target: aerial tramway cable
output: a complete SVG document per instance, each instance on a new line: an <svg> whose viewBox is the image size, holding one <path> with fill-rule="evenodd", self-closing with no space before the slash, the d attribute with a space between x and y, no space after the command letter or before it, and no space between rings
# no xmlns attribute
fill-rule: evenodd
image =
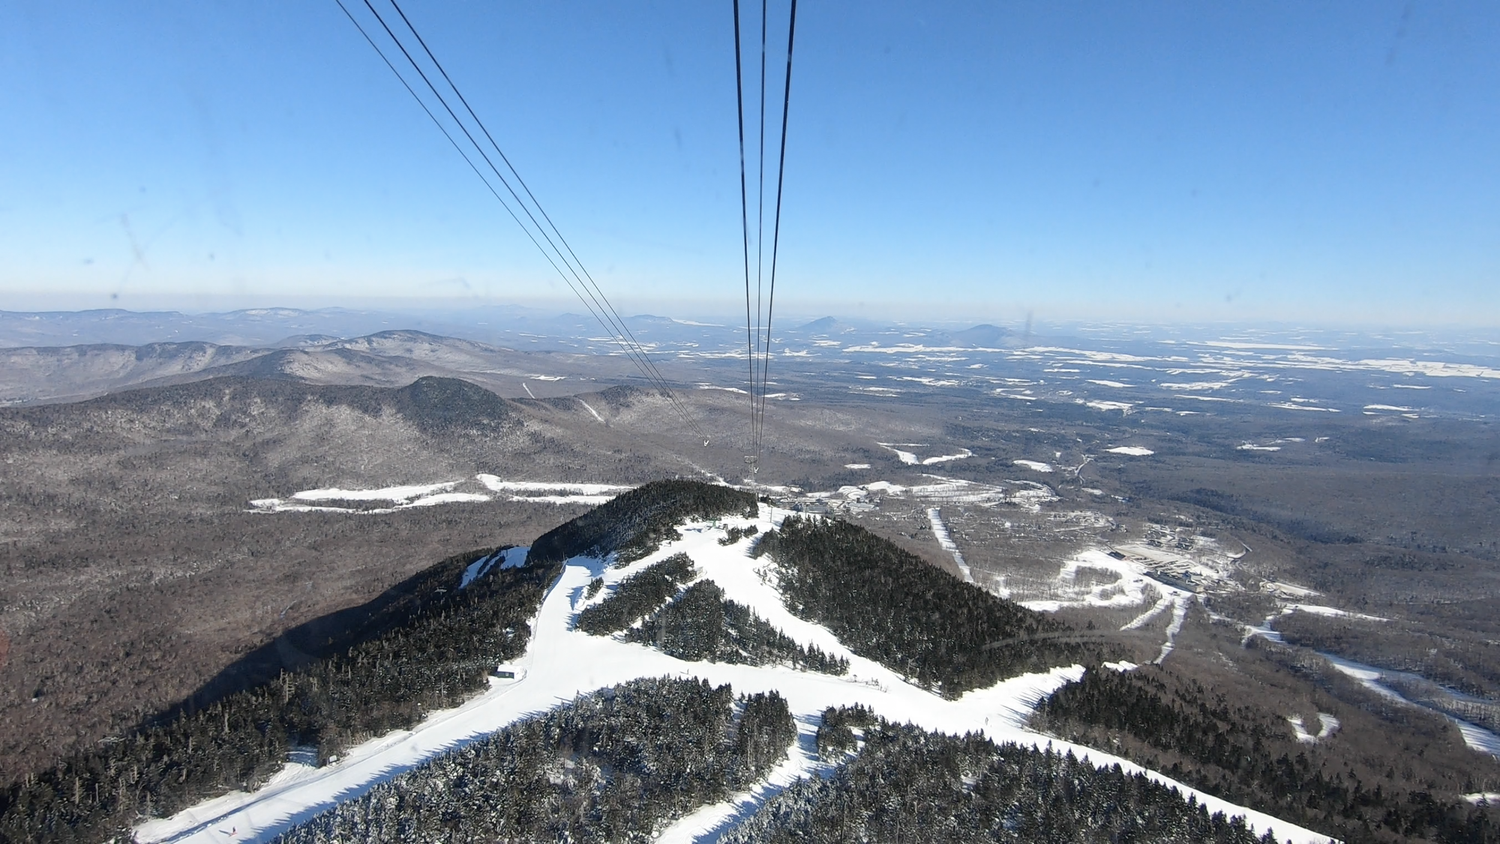
<svg viewBox="0 0 1500 844"><path fill-rule="evenodd" d="M790 97L797 0L791 0L788 34L780 145L778 154L776 203L773 227L773 242L766 321L764 354L762 360L762 394L757 429L763 439L765 410L767 399L768 367L771 354L771 332L774 307L779 245L779 235L785 171L785 156Z"/></svg>
<svg viewBox="0 0 1500 844"><path fill-rule="evenodd" d="M768 395L768 380L781 213L797 0L791 1L777 168L776 206L773 221L773 240L768 291L763 291L764 267L764 200L765 172L767 1L761 2L761 35L759 140L756 242L757 246L756 279L753 313L750 290L749 222L745 150L745 124L742 35L739 1L733 3L741 177L742 215L750 410L750 453L744 457L753 474L757 471L764 438L764 418Z"/></svg>
<svg viewBox="0 0 1500 844"><path fill-rule="evenodd" d="M388 0L458 99L515 179L567 252L571 259L570 270L575 266L574 276L581 272L583 277L579 280L590 293L591 299L597 294L596 304L602 302L601 309L606 310L610 316L610 324L617 327L620 334L626 337L655 376L658 383L666 386L666 380L649 356L645 354L644 348L636 339L623 318L605 296L599 286L518 172L475 112L395 0ZM545 236L545 232L525 204L521 203L531 220ZM548 244L557 250L550 237L546 237ZM668 388L668 396L676 402L676 398Z"/></svg>
<svg viewBox="0 0 1500 844"><path fill-rule="evenodd" d="M363 0L364 4L425 85L532 224L528 227L458 141L341 0L335 0L341 9L506 210L568 286L654 388L665 397L707 446L709 439L640 344L519 174L395 0L388 0L442 78L530 200L530 206L512 186L402 41L368 0ZM546 228L537 219L537 213L547 222Z"/></svg>

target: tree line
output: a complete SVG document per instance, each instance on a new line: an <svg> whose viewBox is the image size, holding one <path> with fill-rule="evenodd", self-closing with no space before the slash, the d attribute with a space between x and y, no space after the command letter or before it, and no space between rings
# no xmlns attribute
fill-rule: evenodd
<svg viewBox="0 0 1500 844"><path fill-rule="evenodd" d="M251 790L283 766L293 748L315 751L320 762L369 737L415 725L425 711L454 706L483 687L494 664L522 655L529 641L529 621L561 567L555 564L492 570L460 591L455 575L449 588L417 607L404 622L368 640L259 685L143 726L94 750L59 762L53 769L24 777L0 793L0 842L91 842L127 832L141 817L166 816L202 800L235 789ZM481 551L437 564L452 572L493 552Z"/></svg>
<svg viewBox="0 0 1500 844"><path fill-rule="evenodd" d="M714 687L703 679L643 679L590 693L540 716L506 728L379 785L356 800L345 802L276 839L277 844L331 844L337 842L564 841L646 842L671 821L705 804L722 800L766 775L793 742L797 732L786 702L775 692L736 697L728 685Z"/></svg>
<svg viewBox="0 0 1500 844"><path fill-rule="evenodd" d="M679 553L651 565L621 581L604 600L581 611L575 621L576 629L594 635L607 635L624 630L646 615L654 611L676 593L680 584L696 577L696 568L687 554Z"/></svg>
<svg viewBox="0 0 1500 844"><path fill-rule="evenodd" d="M1118 765L1101 769L1068 753L1011 744L997 745L980 735L949 736L884 721L865 708L826 709L818 735L820 753L848 758L831 778L808 777L769 800L757 813L720 839L725 844L870 841L909 842L1183 842L1219 842L1223 844L1269 844L1275 841L1269 832L1257 838L1240 818L1230 819L1141 774L1125 774Z"/></svg>
<svg viewBox="0 0 1500 844"><path fill-rule="evenodd" d="M784 663L800 669L838 675L847 674L848 659L832 656L815 646L804 646L758 615L749 607L725 599L723 589L711 581L700 581L687 589L673 601L654 613L639 626L626 631L626 640L653 645L667 654L684 660L753 665Z"/></svg>
<svg viewBox="0 0 1500 844"><path fill-rule="evenodd" d="M921 686L951 698L1019 674L1098 658L1095 646L1048 635L1070 632L1068 625L961 581L860 527L832 519L809 519L787 517L778 530L767 533L756 545L756 554L769 554L775 562L779 586L790 612L828 628L855 653L878 661Z"/></svg>
<svg viewBox="0 0 1500 844"><path fill-rule="evenodd" d="M625 493L539 537L531 546L531 558L540 562L559 562L575 556L604 556L614 552L620 562L638 561L658 549L663 541L681 538L675 527L684 521L755 513L757 506L755 495L723 486L682 479L669 479L650 482Z"/></svg>
<svg viewBox="0 0 1500 844"><path fill-rule="evenodd" d="M1065 685L1039 706L1034 717L1035 726L1073 741L1109 749L1197 788L1351 842L1431 841L1471 844L1500 841L1500 827L1494 814L1454 799L1442 799L1406 776L1390 786L1376 781L1378 773L1364 772L1293 740L1284 719L1251 704L1233 703L1194 680L1176 677L1153 665L1126 672L1091 667L1079 681Z"/></svg>

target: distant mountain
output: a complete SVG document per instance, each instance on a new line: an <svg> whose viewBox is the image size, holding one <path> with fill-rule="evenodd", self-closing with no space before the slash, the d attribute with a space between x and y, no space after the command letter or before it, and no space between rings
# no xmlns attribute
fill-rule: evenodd
<svg viewBox="0 0 1500 844"><path fill-rule="evenodd" d="M320 346L339 341L345 338L324 334L306 334L292 336L268 345L273 348L302 348Z"/></svg>
<svg viewBox="0 0 1500 844"><path fill-rule="evenodd" d="M522 381L538 379L524 390L550 392L544 384L565 380L583 367L575 364L560 372L559 364L569 362L549 353L526 352L414 330L389 330L350 338L316 334L288 337L267 347L223 345L199 341L132 346L113 344L0 348L0 406L81 400L129 388L168 385L224 376L301 380L321 384L348 384L399 387L425 376L465 377L509 394L523 394Z"/></svg>
<svg viewBox="0 0 1500 844"><path fill-rule="evenodd" d="M293 335L324 334L344 338L389 328L394 318L391 314L343 309L304 310L285 308L268 308L205 314L186 314L168 311L138 312L117 309L68 312L17 313L0 311L0 347L43 346L108 343L125 345L193 341L254 347L267 346ZM401 320L409 326L417 321Z"/></svg>
<svg viewBox="0 0 1500 844"><path fill-rule="evenodd" d="M948 337L953 345L977 348L999 348L1009 343L1014 334L1011 330L989 324L981 324L970 328L949 334Z"/></svg>
<svg viewBox="0 0 1500 844"><path fill-rule="evenodd" d="M244 363L265 354L264 350L199 342L153 343L141 346L106 344L0 349L0 404L19 404L89 397L118 389Z"/></svg>
<svg viewBox="0 0 1500 844"><path fill-rule="evenodd" d="M846 325L832 316L825 316L801 326L794 330L804 333L823 334L841 333L853 330L851 326Z"/></svg>

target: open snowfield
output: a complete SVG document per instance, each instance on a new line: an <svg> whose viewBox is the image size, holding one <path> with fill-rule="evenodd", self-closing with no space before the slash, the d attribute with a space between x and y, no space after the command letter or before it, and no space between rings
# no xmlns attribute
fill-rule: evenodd
<svg viewBox="0 0 1500 844"><path fill-rule="evenodd" d="M506 481L492 474L480 473L472 479L361 490L323 488L296 492L288 498L266 498L249 501L251 511L272 513L293 512L342 512L369 515L388 514L402 509L446 504L488 502L498 496L513 502L600 505L630 487L616 485L549 482ZM389 502L389 506L372 508L357 506L361 502ZM486 491L454 491L464 485Z"/></svg>
<svg viewBox="0 0 1500 844"><path fill-rule="evenodd" d="M267 841L290 827L444 753L587 692L640 677L675 675L731 684L738 694L777 690L787 699L800 731L785 761L751 791L693 812L666 829L663 841L713 841L725 828L797 778L817 773L820 763L811 752L811 734L824 707L862 703L888 719L951 734L980 731L993 740L1069 750L1100 765L1119 764L1127 773L1144 770L1127 760L1035 733L1023 726L1038 701L1083 672L1079 665L1019 676L949 701L912 685L887 668L849 652L830 631L793 616L782 603L769 561L748 558L749 539L721 547L726 528L752 524L746 519L724 519L717 524L695 523L682 527L683 538L626 567L617 569L596 558L573 558L547 594L532 624L533 636L527 653L513 664L518 680L493 680L489 690L457 708L432 713L413 729L393 732L360 745L321 769L292 764L256 792L226 795L136 828L141 842ZM571 629L590 580L598 576L610 588L643 567L680 551L694 559L701 577L717 582L729 600L745 604L795 640L849 660L849 673L842 677L799 671L783 666L750 666L684 662L641 645L585 634ZM1279 840L1320 843L1328 838L1186 787L1150 771L1152 777L1192 795L1211 810L1244 816L1257 833L1271 829ZM479 562L464 578L471 580L493 565L524 565L523 548ZM753 524L768 531L788 513L763 506Z"/></svg>

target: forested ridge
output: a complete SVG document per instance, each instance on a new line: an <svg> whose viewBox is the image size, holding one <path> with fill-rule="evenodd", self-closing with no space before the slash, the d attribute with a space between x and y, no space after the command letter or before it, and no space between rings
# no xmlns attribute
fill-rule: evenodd
<svg viewBox="0 0 1500 844"><path fill-rule="evenodd" d="M330 844L334 842L563 841L645 842L667 822L707 803L721 800L764 776L784 755L797 733L785 700L775 693L735 697L729 685L713 687L707 681L664 678L639 680L591 693L533 719L519 723L435 759L317 817L277 839L278 844Z"/></svg>
<svg viewBox="0 0 1500 844"><path fill-rule="evenodd" d="M1036 726L1076 742L1108 748L1189 785L1350 842L1432 841L1471 844L1500 841L1495 814L1457 800L1434 797L1430 786L1406 776L1386 777L1388 783L1374 782L1379 772L1357 772L1347 760L1339 761L1314 746L1300 745L1292 737L1283 718L1251 704L1233 703L1194 680L1175 677L1162 668L1149 666L1127 672L1090 668L1079 681L1064 686L1040 705L1034 718Z"/></svg>
<svg viewBox="0 0 1500 844"><path fill-rule="evenodd" d="M701 581L692 585L674 600L654 613L639 626L626 631L626 640L651 644L669 655L685 660L754 665L784 663L800 669L838 675L847 674L848 660L831 656L815 646L801 645L746 606L725 599L723 589L711 581Z"/></svg>
<svg viewBox="0 0 1500 844"><path fill-rule="evenodd" d="M1068 632L1068 625L961 581L862 528L837 520L787 517L778 530L767 533L756 546L757 553L768 554L777 563L778 584L790 611L828 628L855 653L877 661L911 679L914 683L950 698L1015 675L1099 658L1094 646L1042 635Z"/></svg>
<svg viewBox="0 0 1500 844"><path fill-rule="evenodd" d="M675 527L684 521L756 513L757 503L754 495L724 486L689 480L671 479L653 481L627 492L539 537L531 546L531 559L540 562L559 562L574 556L602 556L614 552L621 561L639 560L656 550L662 541L679 538Z"/></svg>
<svg viewBox="0 0 1500 844"><path fill-rule="evenodd" d="M1275 839L1255 836L1240 818L1228 819L1142 774L1125 774L1118 765L1101 769L1070 754L1008 744L998 746L980 735L948 736L885 721L864 708L826 709L818 738L820 753L833 762L847 759L831 778L808 777L769 800L756 814L720 839L724 844L872 841L965 842L1214 842L1248 844Z"/></svg>
<svg viewBox="0 0 1500 844"><path fill-rule="evenodd" d="M654 611L676 593L680 584L697 576L692 560L685 554L679 553L651 565L620 582L604 600L581 611L575 622L575 628L593 635L605 635L624 630L646 615Z"/></svg>
<svg viewBox="0 0 1500 844"><path fill-rule="evenodd" d="M0 793L0 842L93 842L125 832L143 816L164 816L228 790L253 788L284 765L292 748L304 747L323 760L368 737L414 725L425 711L453 706L483 687L494 664L523 654L530 636L528 621L561 568L554 564L501 569L497 566L462 590L456 589L462 567L496 552L483 550L438 563L451 576L449 588L414 609L407 621L343 652L159 723L148 724L89 753L63 761L51 770L22 779Z"/></svg>

